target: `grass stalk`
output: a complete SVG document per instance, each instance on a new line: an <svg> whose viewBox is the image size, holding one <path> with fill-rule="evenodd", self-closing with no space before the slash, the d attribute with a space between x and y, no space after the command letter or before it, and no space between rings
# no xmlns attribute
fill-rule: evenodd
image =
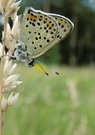
<svg viewBox="0 0 95 135"><path fill-rule="evenodd" d="M5 49L6 41L6 37L7 27L8 17L7 19L4 15L4 37L2 42L3 42L2 52L1 65L1 81L0 94L0 135L4 135L4 112L2 110L2 106L1 105L2 99L4 95L3 90L4 89L3 84L3 74L4 60L4 56L3 58Z"/></svg>

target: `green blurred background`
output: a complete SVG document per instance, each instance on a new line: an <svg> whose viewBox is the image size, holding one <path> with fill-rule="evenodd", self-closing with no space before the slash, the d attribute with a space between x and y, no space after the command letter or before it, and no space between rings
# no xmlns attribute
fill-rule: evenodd
<svg viewBox="0 0 95 135"><path fill-rule="evenodd" d="M24 82L14 90L15 92L19 92L20 96L18 102L5 113L5 135L95 135L95 36L95 0L22 0L21 7L18 14L23 13L26 7L32 6L36 9L40 9L46 12L58 13L67 17L74 22L75 27L71 35L50 50L38 59L38 60L47 65L52 69L59 72L59 76L55 75L51 70L42 65L49 74L47 77L37 64L32 68L25 67L23 63L19 63L15 73L21 74L20 79ZM2 16L0 14L0 38L3 28Z"/></svg>

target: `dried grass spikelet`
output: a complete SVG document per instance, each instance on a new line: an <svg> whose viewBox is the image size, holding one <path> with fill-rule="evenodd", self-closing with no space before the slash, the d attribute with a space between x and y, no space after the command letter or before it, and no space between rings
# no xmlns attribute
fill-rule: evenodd
<svg viewBox="0 0 95 135"><path fill-rule="evenodd" d="M20 21L19 23L20 19L20 16L16 16L15 20L13 22L13 27L11 28L9 24L10 23L7 23L7 27L6 38L6 47L8 50L8 55L11 56L13 55L11 54L13 54L16 43L16 41L19 35L19 25ZM2 41L4 38L4 32L2 32Z"/></svg>
<svg viewBox="0 0 95 135"><path fill-rule="evenodd" d="M1 104L3 113L4 111L8 111L6 110L15 103L16 103L17 99L18 101L19 94L20 93L18 93L14 95L14 92L11 93L7 99L5 96L5 94L8 92L13 91L14 87L15 88L22 83L22 81L18 81L18 79L20 75L16 74L13 74L14 71L17 65L16 63L14 64L12 64L12 61L10 61L6 60L4 64L3 73L3 79L2 77L3 81L3 96Z"/></svg>
<svg viewBox="0 0 95 135"><path fill-rule="evenodd" d="M18 93L14 95L13 91L9 96L10 97L6 98L3 96L1 104L2 108L3 113L4 112L8 110L7 109L15 103L17 102L19 95L19 93Z"/></svg>
<svg viewBox="0 0 95 135"><path fill-rule="evenodd" d="M12 64L12 61L7 60L4 62L3 75L3 96L1 104L2 107L2 111L7 111L7 109L17 101L19 96L19 93L18 93L14 95L14 93L12 92L7 99L5 96L5 94L8 92L13 91L14 88L15 88L22 83L22 81L18 81L18 79L20 75L16 74L13 74L14 71L17 65L16 63L14 64Z"/></svg>
<svg viewBox="0 0 95 135"><path fill-rule="evenodd" d="M0 0L0 10L3 15L5 12L5 17L10 17L15 15L19 9L19 5L21 2L21 0L17 2L15 1L17 0Z"/></svg>
<svg viewBox="0 0 95 135"><path fill-rule="evenodd" d="M77 86L77 81L75 80L68 80L67 82L67 86L69 90L70 95L73 105L74 108L77 108L79 105L78 95Z"/></svg>
<svg viewBox="0 0 95 135"><path fill-rule="evenodd" d="M22 82L23 81L18 81L18 79L20 75L16 74L12 74L14 71L17 65L16 62L13 66L12 63L12 61L9 61L7 59L4 65L3 74L3 89L4 87L3 92L5 93L11 91L15 88L16 88L18 84L19 86Z"/></svg>

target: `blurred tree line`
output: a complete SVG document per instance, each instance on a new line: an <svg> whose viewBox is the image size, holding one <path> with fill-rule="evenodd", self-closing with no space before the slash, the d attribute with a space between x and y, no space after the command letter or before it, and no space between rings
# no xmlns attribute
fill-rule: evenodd
<svg viewBox="0 0 95 135"><path fill-rule="evenodd" d="M75 27L71 35L67 38L54 47L40 58L48 62L57 63L57 62L61 64L63 63L66 64L75 65L79 65L90 64L95 63L95 22L95 0L35 0L22 0L21 7L19 11L19 14L23 13L24 9L31 6L35 8L36 9L40 9L46 12L50 12L60 14L65 16L72 20L73 24L74 22ZM2 23L0 23L0 36L1 38L2 24ZM0 21L2 21L1 16L0 17Z"/></svg>

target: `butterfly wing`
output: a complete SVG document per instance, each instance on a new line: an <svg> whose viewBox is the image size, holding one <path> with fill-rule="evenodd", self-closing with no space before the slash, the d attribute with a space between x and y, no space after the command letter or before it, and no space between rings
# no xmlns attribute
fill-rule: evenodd
<svg viewBox="0 0 95 135"><path fill-rule="evenodd" d="M41 55L51 48L54 45L60 41L65 38L70 34L74 27L72 22L67 18L66 17L55 14L47 13L43 12L39 10L36 10L31 7L26 9L24 14L21 20L20 28L21 26L20 33L20 41L22 41L27 48L27 52L31 55L31 58L35 58Z"/></svg>
<svg viewBox="0 0 95 135"><path fill-rule="evenodd" d="M48 16L43 12L39 10L35 10L32 8L27 8L21 20L20 27L20 41L22 41L27 48L27 52L31 55L31 58L35 58L43 54L46 50L47 46L53 42L53 40L55 40L57 32L58 32L58 29L56 21L50 16Z"/></svg>
<svg viewBox="0 0 95 135"><path fill-rule="evenodd" d="M74 27L74 24L67 18L63 16L57 14L53 14L49 13L47 15L52 17L52 19L54 19L57 24L58 32L57 30L56 38L52 41L53 42L49 44L45 49L45 51L49 50L52 46L56 44L67 37L69 34L70 36L70 34L72 31Z"/></svg>
<svg viewBox="0 0 95 135"><path fill-rule="evenodd" d="M56 38L53 42L53 44L55 44L66 38L72 31L74 27L74 24L67 18L63 16L56 14L51 14L50 12L50 16L52 16L54 20L55 20L57 24L58 30L56 37Z"/></svg>

